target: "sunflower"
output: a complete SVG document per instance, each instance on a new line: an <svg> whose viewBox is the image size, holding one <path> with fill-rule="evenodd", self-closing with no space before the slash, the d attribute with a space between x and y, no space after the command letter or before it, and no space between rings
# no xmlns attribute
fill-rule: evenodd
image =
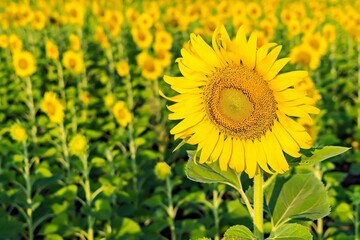
<svg viewBox="0 0 360 240"><path fill-rule="evenodd" d="M302 126L294 121L292 117L303 117L311 119L309 113L318 113L319 109L313 106L313 101L304 94L291 87L309 74L305 71L295 71L278 74L281 69L289 62L290 58L276 60L282 48L271 42L257 49L257 35L253 33L247 41L244 28L240 26L235 39L231 41L225 28L221 26L216 29L212 38L212 48L199 36L192 34L189 47L181 50L182 57L177 60L181 72L184 77L176 77L164 76L164 81L180 94L173 97L167 97L160 92L162 96L176 103L168 107L171 112L169 120L182 120L169 132L186 143L198 146L194 157L195 161L199 155L199 164L209 163L218 161L221 170L226 171L229 167L239 172L245 171L251 179L261 169L269 173L282 173L290 169L283 152L294 157L301 157L299 152L301 148L307 149L311 147L311 137Z"/></svg>
<svg viewBox="0 0 360 240"><path fill-rule="evenodd" d="M129 65L127 61L126 60L123 60L119 61L116 65L116 70L118 74L120 77L124 77L128 75L130 71Z"/></svg>
<svg viewBox="0 0 360 240"><path fill-rule="evenodd" d="M41 30L44 29L46 22L46 17L44 13L40 11L34 11L34 16L32 22L32 27L37 30Z"/></svg>
<svg viewBox="0 0 360 240"><path fill-rule="evenodd" d="M11 34L9 37L9 42L10 48L12 53L18 52L22 50L23 44L22 40L16 35L15 34Z"/></svg>
<svg viewBox="0 0 360 240"><path fill-rule="evenodd" d="M163 72L163 68L160 61L147 53L148 52L141 52L137 57L137 62L138 64L141 68L142 72L142 76L147 79L152 80L156 80L161 76Z"/></svg>
<svg viewBox="0 0 360 240"><path fill-rule="evenodd" d="M133 39L137 46L142 49L145 49L150 47L153 40L153 37L150 31L145 29L139 29L135 27L133 29L132 27L131 34Z"/></svg>
<svg viewBox="0 0 360 240"><path fill-rule="evenodd" d="M80 157L86 154L87 148L88 150L88 145L86 137L81 134L77 134L70 140L69 145L69 150L71 154L76 155Z"/></svg>
<svg viewBox="0 0 360 240"><path fill-rule="evenodd" d="M22 52L18 52L14 53L13 60L13 64L15 71L16 75L22 77L26 77L30 76L35 73L36 69L35 59L33 55L30 52L26 51L20 51Z"/></svg>
<svg viewBox="0 0 360 240"><path fill-rule="evenodd" d="M8 40L8 36L5 34L0 34L0 48L7 48L9 44Z"/></svg>
<svg viewBox="0 0 360 240"><path fill-rule="evenodd" d="M40 105L41 110L46 113L46 114L49 118L51 122L60 124L63 122L64 118L64 108L54 92L46 92L42 101Z"/></svg>
<svg viewBox="0 0 360 240"><path fill-rule="evenodd" d="M70 49L76 52L80 51L81 49L81 42L79 36L78 36L74 34L70 34L69 39L70 45Z"/></svg>
<svg viewBox="0 0 360 240"><path fill-rule="evenodd" d="M121 126L125 127L132 121L132 117L131 114L125 105L125 102L121 101L117 101L114 105L112 109L112 111L116 120Z"/></svg>
<svg viewBox="0 0 360 240"><path fill-rule="evenodd" d="M317 69L320 64L320 55L309 46L306 44L301 44L301 45L293 47L290 53L291 60L290 63L296 63L303 67L309 68L309 69L313 70Z"/></svg>
<svg viewBox="0 0 360 240"><path fill-rule="evenodd" d="M304 43L310 46L313 50L314 51L318 53L322 56L322 55L326 54L328 46L326 39L319 33L314 33L316 34L310 34L304 35L303 40L302 38L303 43Z"/></svg>
<svg viewBox="0 0 360 240"><path fill-rule="evenodd" d="M67 69L73 74L79 74L83 72L84 70L84 66L83 57L81 53L70 51L72 50L69 50L65 52L63 56L62 62L66 69Z"/></svg>
<svg viewBox="0 0 360 240"><path fill-rule="evenodd" d="M326 23L323 27L322 32L324 36L324 37L329 43L333 43L335 41L336 37L336 30L335 26L329 23Z"/></svg>
<svg viewBox="0 0 360 240"><path fill-rule="evenodd" d="M46 57L50 59L54 59L52 60L58 59L59 55L59 51L57 45L51 41L49 40L48 39L45 43L45 47Z"/></svg>
<svg viewBox="0 0 360 240"><path fill-rule="evenodd" d="M161 30L162 31L157 31L155 35L155 41L153 45L153 48L156 50L161 50L159 49L166 50L170 50L172 46L173 42L173 38L172 38L171 34L165 31Z"/></svg>
<svg viewBox="0 0 360 240"><path fill-rule="evenodd" d="M9 130L11 138L16 141L21 142L22 142L26 141L27 137L26 129L19 123L16 123L12 125Z"/></svg>

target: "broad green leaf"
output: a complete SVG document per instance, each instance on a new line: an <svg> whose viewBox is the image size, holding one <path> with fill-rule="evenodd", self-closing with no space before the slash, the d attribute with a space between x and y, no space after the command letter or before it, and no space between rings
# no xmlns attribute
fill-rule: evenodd
<svg viewBox="0 0 360 240"><path fill-rule="evenodd" d="M322 182L312 174L298 174L293 176L283 184L277 197L275 192L272 193L274 194L271 198L276 200L272 216L273 218L274 227L277 228L281 225L292 219L314 220L325 216L330 213L330 208L326 190Z"/></svg>
<svg viewBox="0 0 360 240"><path fill-rule="evenodd" d="M122 218L119 225L113 226L120 230L118 231L116 236L119 237L123 237L125 236L138 234L142 231L141 230L140 226L136 222L129 218Z"/></svg>
<svg viewBox="0 0 360 240"><path fill-rule="evenodd" d="M63 240L63 239L60 235L56 234L47 234L44 239L47 240Z"/></svg>
<svg viewBox="0 0 360 240"><path fill-rule="evenodd" d="M246 226L240 225L236 225L231 227L225 232L223 240L252 240L257 238L253 235L253 234Z"/></svg>
<svg viewBox="0 0 360 240"><path fill-rule="evenodd" d="M22 232L23 228L25 225L22 223L14 219L10 219L2 218L0 220L0 234L1 238L8 239L18 239L19 236L17 235Z"/></svg>
<svg viewBox="0 0 360 240"><path fill-rule="evenodd" d="M312 235L307 227L304 226L299 224L293 223L289 224L285 224L280 227L274 232L272 232L270 236L267 240L282 240L280 239L287 240L310 240L312 239Z"/></svg>
<svg viewBox="0 0 360 240"><path fill-rule="evenodd" d="M68 185L70 186L66 186L58 190L58 191L54 193L54 196L58 197L62 197L68 200L72 200L76 197L78 188L77 187L76 185Z"/></svg>
<svg viewBox="0 0 360 240"><path fill-rule="evenodd" d="M229 167L227 171L221 171L218 161L210 164L200 164L194 161L193 156L193 152L188 152L189 159L185 169L186 174L189 179L193 181L204 183L224 183L241 190L241 185L239 179L240 175Z"/></svg>
<svg viewBox="0 0 360 240"><path fill-rule="evenodd" d="M302 156L299 158L293 158L289 156L287 156L288 163L292 166L311 164L314 164L323 161L327 159L341 154L349 150L351 148L336 146L324 146L326 147L319 148L303 149L301 150Z"/></svg>

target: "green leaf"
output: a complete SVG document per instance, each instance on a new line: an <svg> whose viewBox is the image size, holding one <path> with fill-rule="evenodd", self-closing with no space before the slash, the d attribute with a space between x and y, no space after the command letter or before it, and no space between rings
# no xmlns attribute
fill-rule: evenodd
<svg viewBox="0 0 360 240"><path fill-rule="evenodd" d="M287 240L310 240L312 239L312 235L307 227L304 226L299 224L293 223L289 224L285 224L280 227L274 232L272 232L270 236L267 240L282 240L280 239Z"/></svg>
<svg viewBox="0 0 360 240"><path fill-rule="evenodd" d="M336 146L324 146L326 147L319 148L303 149L301 150L302 156L299 158L294 158L290 156L287 156L287 158L289 165L293 166L314 164L323 161L327 159L341 154L349 150L351 148Z"/></svg>
<svg viewBox="0 0 360 240"><path fill-rule="evenodd" d="M322 182L312 174L298 174L293 176L283 184L281 190L272 192L271 199L276 199L275 205L273 211L273 219L274 227L277 228L288 221L292 219L313 220L324 217L330 213L330 208L326 190ZM273 188L277 190L277 187ZM277 192L279 193L276 197Z"/></svg>
<svg viewBox="0 0 360 240"><path fill-rule="evenodd" d="M60 189L56 192L55 191L54 196L58 197L62 197L70 201L74 199L75 199L76 195L77 195L77 191L78 189L76 185L68 185L70 186L66 186Z"/></svg>
<svg viewBox="0 0 360 240"><path fill-rule="evenodd" d="M15 236L18 236L22 232L23 228L24 225L20 222L14 219L9 219L1 218L0 221L0 234L1 238L8 239L19 239Z"/></svg>
<svg viewBox="0 0 360 240"><path fill-rule="evenodd" d="M229 168L227 171L223 171L220 169L218 161L210 164L200 164L194 161L193 156L193 152L188 151L189 159L185 169L186 174L189 179L196 182L207 183L224 183L229 185L235 188L240 189L242 188L240 182L239 177L240 179L240 174Z"/></svg>
<svg viewBox="0 0 360 240"><path fill-rule="evenodd" d="M231 227L225 232L223 240L249 240L256 239L252 232L245 226L241 225L236 225Z"/></svg>
<svg viewBox="0 0 360 240"><path fill-rule="evenodd" d="M120 221L119 225L114 225L114 229L115 227L120 230L118 232L116 235L118 237L122 237L126 236L139 234L141 232L141 228L140 227L136 222L129 218L122 218Z"/></svg>

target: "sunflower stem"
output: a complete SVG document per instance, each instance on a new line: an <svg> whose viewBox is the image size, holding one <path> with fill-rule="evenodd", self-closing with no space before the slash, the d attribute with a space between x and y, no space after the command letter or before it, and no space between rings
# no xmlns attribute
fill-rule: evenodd
<svg viewBox="0 0 360 240"><path fill-rule="evenodd" d="M258 174L254 176L254 221L253 219L254 227L254 234L257 240L258 239L264 239L263 222L263 172L261 169Z"/></svg>
<svg viewBox="0 0 360 240"><path fill-rule="evenodd" d="M221 200L221 197L219 197L219 194L217 190L215 188L213 191L213 211L214 217L215 233L214 240L219 240L220 238L219 218L219 213L218 211Z"/></svg>
<svg viewBox="0 0 360 240"><path fill-rule="evenodd" d="M176 240L175 220L176 212L176 211L173 205L172 192L172 187L169 175L166 179L166 186L168 201L168 208L169 222L171 234L171 238L172 240Z"/></svg>
<svg viewBox="0 0 360 240"><path fill-rule="evenodd" d="M33 220L33 216L32 203L33 203L32 196L32 182L30 176L30 171L31 165L29 161L29 158L27 148L27 144L25 140L23 143L24 170L23 175L25 181L26 187L26 201L27 205L26 210L27 220L28 234L28 238L29 240L33 240L34 238Z"/></svg>
<svg viewBox="0 0 360 240"><path fill-rule="evenodd" d="M35 143L37 143L37 136L36 117L36 112L34 102L32 87L32 83L30 78L29 76L25 78L26 86L26 87L25 91L28 97L28 101L27 104L29 108L30 114L30 119L32 126L31 132L34 144Z"/></svg>

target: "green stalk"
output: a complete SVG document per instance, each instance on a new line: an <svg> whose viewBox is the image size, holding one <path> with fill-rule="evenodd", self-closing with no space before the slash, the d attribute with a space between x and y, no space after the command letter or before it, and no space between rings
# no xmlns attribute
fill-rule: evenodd
<svg viewBox="0 0 360 240"><path fill-rule="evenodd" d="M26 210L27 218L28 236L28 240L33 240L34 238L33 220L32 201L32 183L30 177L30 166L28 154L26 141L24 141L23 144L24 154L23 152L24 162L24 170L23 174L26 186L26 201L27 205Z"/></svg>
<svg viewBox="0 0 360 240"><path fill-rule="evenodd" d="M134 106L133 99L133 95L132 86L130 81L130 77L129 75L124 79L126 79L127 97L127 102L129 106L129 109L131 113L132 121L128 124L129 136L129 145L131 160L131 165L134 176L133 179L133 185L135 192L135 207L137 207L138 201L138 178L137 180L138 171L136 159L136 148L134 138L134 137L133 114L132 114Z"/></svg>
<svg viewBox="0 0 360 240"><path fill-rule="evenodd" d="M63 71L62 66L59 60L56 60L57 69L59 85L60 89L61 96L63 101L66 102L65 88L65 84L63 75Z"/></svg>
<svg viewBox="0 0 360 240"><path fill-rule="evenodd" d="M168 207L167 211L169 216L169 221L171 234L171 238L172 240L176 240L175 222L176 211L175 210L173 206L172 193L172 188L170 180L170 177L167 177L166 180L166 185L168 201Z"/></svg>
<svg viewBox="0 0 360 240"><path fill-rule="evenodd" d="M64 161L65 162L63 162L66 168L67 172L67 176L71 175L70 174L70 167L69 156L69 152L66 137L66 133L64 125L64 123L61 123L60 127L60 131L62 146ZM66 179L68 179L67 177Z"/></svg>
<svg viewBox="0 0 360 240"><path fill-rule="evenodd" d="M84 153L82 157L81 155L81 160L83 164L83 170L84 184L83 184L85 195L86 205L87 205L89 209L91 209L92 201L90 183L89 174L88 161L86 153L85 155ZM87 217L88 229L87 234L88 240L93 240L94 238L94 231L93 227L94 221L93 217L89 214Z"/></svg>
<svg viewBox="0 0 360 240"><path fill-rule="evenodd" d="M254 234L257 239L264 239L263 220L263 171L259 169L259 174L255 175L254 180L254 221L253 219L254 227Z"/></svg>
<svg viewBox="0 0 360 240"><path fill-rule="evenodd" d="M220 238L219 218L219 216L218 210L220 203L218 195L218 191L214 190L213 191L213 205L212 209L213 211L214 217L215 233L214 240L219 240Z"/></svg>
<svg viewBox="0 0 360 240"><path fill-rule="evenodd" d="M32 126L31 132L34 143L37 143L37 136L36 117L36 112L34 102L32 87L32 83L30 78L29 76L25 78L26 87L25 90L26 93L28 98L27 102L26 102L30 112L30 119Z"/></svg>

